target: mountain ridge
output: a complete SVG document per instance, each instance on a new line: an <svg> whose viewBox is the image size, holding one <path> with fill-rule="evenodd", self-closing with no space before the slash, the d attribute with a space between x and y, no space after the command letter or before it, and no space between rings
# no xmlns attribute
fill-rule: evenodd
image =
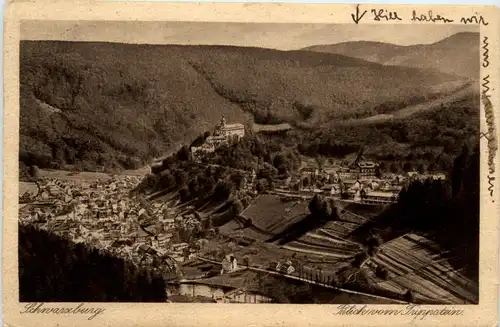
<svg viewBox="0 0 500 327"><path fill-rule="evenodd" d="M443 39L430 44L398 45L390 43L369 41L351 41L332 44L317 45L304 48L302 50L317 52L342 54L386 65L400 65L409 67L433 69L446 73L475 79L479 79L479 61L473 62L479 55L479 41L480 34L476 32L460 32Z"/></svg>
<svg viewBox="0 0 500 327"><path fill-rule="evenodd" d="M390 68L358 58L307 51L283 51L270 49L227 46L151 45L114 43L51 41L22 41L20 51L20 160L28 165L35 162L42 166L89 164L81 169L90 170L94 166L114 166L132 169L187 143L214 126L223 113L229 120L243 122L248 126L255 122L263 124L288 123L310 127L323 125L328 121L369 116L384 111L390 111L440 95L439 90L449 92L469 79L423 69L394 66Z"/></svg>

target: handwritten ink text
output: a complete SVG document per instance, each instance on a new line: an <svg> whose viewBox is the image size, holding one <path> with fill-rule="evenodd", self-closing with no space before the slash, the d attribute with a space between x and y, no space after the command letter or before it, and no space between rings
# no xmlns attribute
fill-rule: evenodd
<svg viewBox="0 0 500 327"><path fill-rule="evenodd" d="M483 40L483 45L482 49L484 50L483 55L483 61L482 65L485 69L486 68L489 66L489 49L488 47L489 45L487 36L485 36ZM489 88L488 89L489 91Z"/></svg>
<svg viewBox="0 0 500 327"><path fill-rule="evenodd" d="M402 19L399 17L397 12L393 11L394 12L389 12L388 10L384 9L372 9L371 12L374 15L373 20L378 21L383 20L388 21L397 20L401 21Z"/></svg>
<svg viewBox="0 0 500 327"><path fill-rule="evenodd" d="M450 23L454 21L451 19L446 18L438 14L435 15L431 10L426 14L421 14L419 15L414 9L413 11L411 21L426 22L437 22Z"/></svg>
<svg viewBox="0 0 500 327"><path fill-rule="evenodd" d="M359 22L367 12L367 10L366 10L361 13L360 12L359 7L359 3L356 7L356 14L351 14L351 17L356 24L360 23Z"/></svg>
<svg viewBox="0 0 500 327"><path fill-rule="evenodd" d="M460 20L461 23L466 24L481 24L485 26L486 26L490 23L487 23L482 15L479 15L476 13L477 14L469 17L462 17Z"/></svg>

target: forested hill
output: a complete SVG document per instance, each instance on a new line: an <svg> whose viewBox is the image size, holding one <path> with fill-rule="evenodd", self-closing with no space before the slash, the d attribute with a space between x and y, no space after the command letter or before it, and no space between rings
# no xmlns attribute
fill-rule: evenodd
<svg viewBox="0 0 500 327"><path fill-rule="evenodd" d="M145 267L137 267L131 263L119 258L104 254L83 244L77 244L49 232L30 226L19 224L19 301L26 302L163 302L167 300L165 291L166 285L162 276Z"/></svg>
<svg viewBox="0 0 500 327"><path fill-rule="evenodd" d="M451 91L465 83L467 79L428 70L399 67L389 67L341 55L306 51L281 51L268 49L220 46L135 45L128 44L39 41L22 41L21 45L20 64L20 153L21 161L27 164L37 164L43 167L79 164L87 171L103 165L131 168L137 167L160 155L179 148L181 144L188 143L203 132L211 129L224 113L229 122L288 123L303 127L315 127L335 119L358 118L375 114L382 104L385 112L410 104L419 102Z"/></svg>
<svg viewBox="0 0 500 327"><path fill-rule="evenodd" d="M455 34L440 41L430 44L403 46L393 44L378 42L355 41L328 45L319 45L306 48L305 50L327 53L341 54L388 65L396 65L419 68L434 69L443 72L471 78L475 79L479 79L480 66L479 68L480 33L464 32Z"/></svg>

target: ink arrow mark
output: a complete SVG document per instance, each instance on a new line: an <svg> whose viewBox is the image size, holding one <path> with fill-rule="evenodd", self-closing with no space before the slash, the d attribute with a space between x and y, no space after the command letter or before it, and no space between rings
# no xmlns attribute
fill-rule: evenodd
<svg viewBox="0 0 500 327"><path fill-rule="evenodd" d="M359 3L356 7L356 15L352 14L351 15L352 18L355 23L358 24L359 22L367 12L367 10L366 10L360 15L359 7Z"/></svg>

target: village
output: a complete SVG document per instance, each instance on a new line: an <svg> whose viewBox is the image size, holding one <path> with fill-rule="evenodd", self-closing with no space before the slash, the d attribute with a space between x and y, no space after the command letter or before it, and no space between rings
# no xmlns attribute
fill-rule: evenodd
<svg viewBox="0 0 500 327"><path fill-rule="evenodd" d="M331 265L339 260L330 261L324 258L335 257L344 260L354 256L363 249L343 241L332 248L332 236L343 237L338 228L352 228L352 223L359 224L367 218L345 209L341 210L342 219L355 219L348 223L333 222L282 247L264 244L273 236L283 232L282 228L309 215L307 203L315 195L334 200L343 208L348 208L348 203L384 206L396 202L400 191L413 180L446 179L445 174L409 172L398 174L382 172L378 163L365 159L361 150L350 165L325 165L303 164L301 169L286 177L273 180L273 188L257 191L255 185L255 171L246 172L245 185L239 192L249 195L253 198L231 222L216 228L207 223L208 219L191 207L181 203L180 199L169 201L151 201L133 191L140 182L140 176L114 175L91 181L41 177L31 185L37 191L20 193L20 223L33 225L77 243L83 243L102 252L161 272L167 281L184 281L176 293L194 296L195 283L200 283L195 290L203 289L204 296L214 296L219 287L234 283L235 279L221 276L248 269L257 272L277 273L330 287L339 274ZM222 145L239 141L246 134L242 124L227 124L223 116L212 136L208 136L202 145L191 148L193 162L198 162L203 154L212 152ZM254 291L254 301L267 302L271 300ZM314 248L309 245L322 240L326 243ZM309 264L320 258L322 265ZM205 290L208 282L213 284L209 291ZM208 268L200 270L198 266L208 264ZM239 293L235 293L231 301L236 301ZM227 296L223 296L219 301L228 301Z"/></svg>
<svg viewBox="0 0 500 327"><path fill-rule="evenodd" d="M87 182L51 179L42 179L37 182L39 191L35 194L24 193L20 198L19 220L21 224L31 224L77 243L83 243L91 247L132 262L138 266L145 266L163 270L168 279L174 278L179 274L178 263L193 257L196 250L201 248L203 239L189 243L191 239L185 232L201 228L201 222L194 214L187 212L180 213L157 202L150 203L144 199L131 197L129 193L138 183L139 179L126 176L116 176L110 179Z"/></svg>
<svg viewBox="0 0 500 327"><path fill-rule="evenodd" d="M280 182L273 191L273 193L285 196L311 197L315 194L319 194L330 198L338 198L343 200L369 204L388 204L396 202L400 191L411 182L419 180L423 181L428 179L437 180L445 180L447 176L443 173L420 173L416 171L403 172L398 174L394 173L381 172L378 163L365 160L360 154L358 158L347 167L343 166L329 166L320 168L316 167L304 167L296 174Z"/></svg>
<svg viewBox="0 0 500 327"><path fill-rule="evenodd" d="M311 197L315 194L320 194L328 197L339 198L356 202L379 204L388 204L396 202L399 191L413 181L430 179L439 180L446 180L446 174L437 172L425 172L410 171L398 173L383 172L379 163L364 158L363 153L364 149L361 149L354 161L346 165L309 165L302 163L303 167L298 171L281 180L276 180L276 186L272 192L286 196L300 196ZM241 123L227 124L226 119L222 116L219 124L215 126L213 133L205 139L203 144L191 147L191 153L194 161L200 161L204 154L215 152L217 148L241 140L245 135L245 128Z"/></svg>

